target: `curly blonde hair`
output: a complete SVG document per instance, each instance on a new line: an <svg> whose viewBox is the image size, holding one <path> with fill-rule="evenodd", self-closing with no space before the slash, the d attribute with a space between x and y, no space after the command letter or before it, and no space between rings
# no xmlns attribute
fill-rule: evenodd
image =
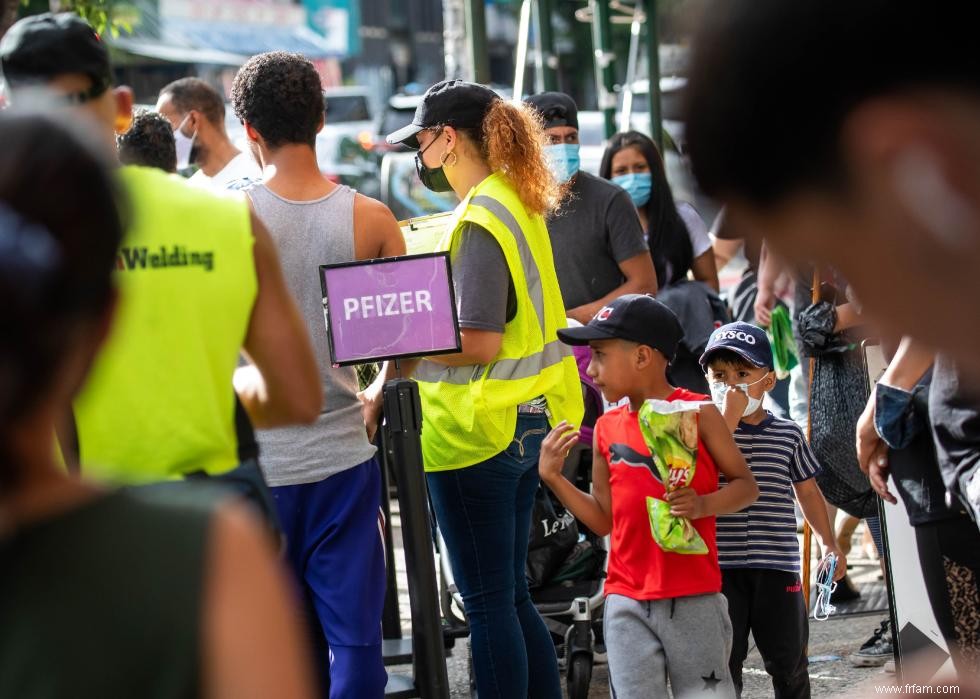
<svg viewBox="0 0 980 699"><path fill-rule="evenodd" d="M502 172L514 186L528 211L534 214L546 215L556 210L565 193L565 188L557 183L549 169L544 154L545 136L542 119L537 112L523 104L498 99L493 101L486 112L479 135L467 129L467 136L476 144L491 170Z"/></svg>

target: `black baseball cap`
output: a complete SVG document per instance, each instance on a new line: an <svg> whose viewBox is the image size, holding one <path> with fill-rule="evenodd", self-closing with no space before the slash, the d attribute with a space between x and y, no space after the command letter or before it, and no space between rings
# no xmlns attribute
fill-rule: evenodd
<svg viewBox="0 0 980 699"><path fill-rule="evenodd" d="M594 340L622 339L649 346L661 352L669 361L673 359L684 332L675 314L665 305L650 295L640 294L630 294L619 297L601 309L585 326L557 330L559 340L570 345L585 345Z"/></svg>
<svg viewBox="0 0 980 699"><path fill-rule="evenodd" d="M112 72L107 47L90 25L74 13L44 13L23 18L14 24L0 40L0 64L6 81L12 88L43 84L61 75L77 73L91 77L92 85L88 91L69 96L76 101L84 102L102 95L112 85Z"/></svg>
<svg viewBox="0 0 980 699"><path fill-rule="evenodd" d="M770 341L765 331L756 326L743 322L734 322L723 326L713 331L709 338L706 348L699 361L702 369L706 370L711 359L711 355L718 350L727 350L733 352L754 366L759 367L773 368L773 354Z"/></svg>
<svg viewBox="0 0 980 699"><path fill-rule="evenodd" d="M540 112L544 120L544 129L561 126L568 126L578 129L577 106L574 100L565 93L557 92L543 92L526 98L524 102Z"/></svg>
<svg viewBox="0 0 980 699"><path fill-rule="evenodd" d="M427 90L416 110L412 123L388 135L385 140L392 145L402 143L411 148L417 149L419 145L417 134L423 130L440 126L451 126L455 128L479 128L490 105L501 97L496 92L485 86L458 80L447 80L435 84Z"/></svg>

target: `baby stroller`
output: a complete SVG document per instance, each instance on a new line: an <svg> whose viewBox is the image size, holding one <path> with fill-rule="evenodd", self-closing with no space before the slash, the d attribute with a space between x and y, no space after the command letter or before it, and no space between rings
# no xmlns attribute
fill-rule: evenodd
<svg viewBox="0 0 980 699"><path fill-rule="evenodd" d="M555 640L560 667L564 669L569 699L585 699L588 694L594 664L597 658L604 661L605 653L602 632L603 584L607 559L607 542L588 530L561 507L542 485L537 494L532 520L533 525L526 568L533 601ZM565 476L583 491L591 488L592 438L594 422L603 413L604 403L600 392L585 372L590 356L589 347L575 347L575 354L581 376L586 409L579 445L571 451L565 466ZM461 597L456 587L441 533L436 532L441 580L440 599L443 617L453 636L467 626ZM476 696L470 659L470 683L472 696Z"/></svg>

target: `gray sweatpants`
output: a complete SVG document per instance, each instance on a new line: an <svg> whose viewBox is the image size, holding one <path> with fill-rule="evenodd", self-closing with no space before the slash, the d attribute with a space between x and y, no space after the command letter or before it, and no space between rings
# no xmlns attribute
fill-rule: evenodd
<svg viewBox="0 0 980 699"><path fill-rule="evenodd" d="M658 699L667 696L667 677L675 699L687 699L707 697L733 697L735 693L729 671L729 660L732 643L732 628L725 598L721 593L650 601L639 601L613 593L606 597L604 611L604 634L608 657L610 688L613 699Z"/></svg>

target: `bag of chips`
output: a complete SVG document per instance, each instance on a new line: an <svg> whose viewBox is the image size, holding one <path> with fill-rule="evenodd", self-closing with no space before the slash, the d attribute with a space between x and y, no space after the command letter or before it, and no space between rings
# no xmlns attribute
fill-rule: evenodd
<svg viewBox="0 0 980 699"><path fill-rule="evenodd" d="M690 401L674 401L646 400L638 414L641 432L650 451L656 468L667 493L689 486L695 474L698 443L698 414L703 403ZM708 546L688 519L670 514L670 504L666 501L647 496L646 503L653 538L663 550L683 554L708 554Z"/></svg>

